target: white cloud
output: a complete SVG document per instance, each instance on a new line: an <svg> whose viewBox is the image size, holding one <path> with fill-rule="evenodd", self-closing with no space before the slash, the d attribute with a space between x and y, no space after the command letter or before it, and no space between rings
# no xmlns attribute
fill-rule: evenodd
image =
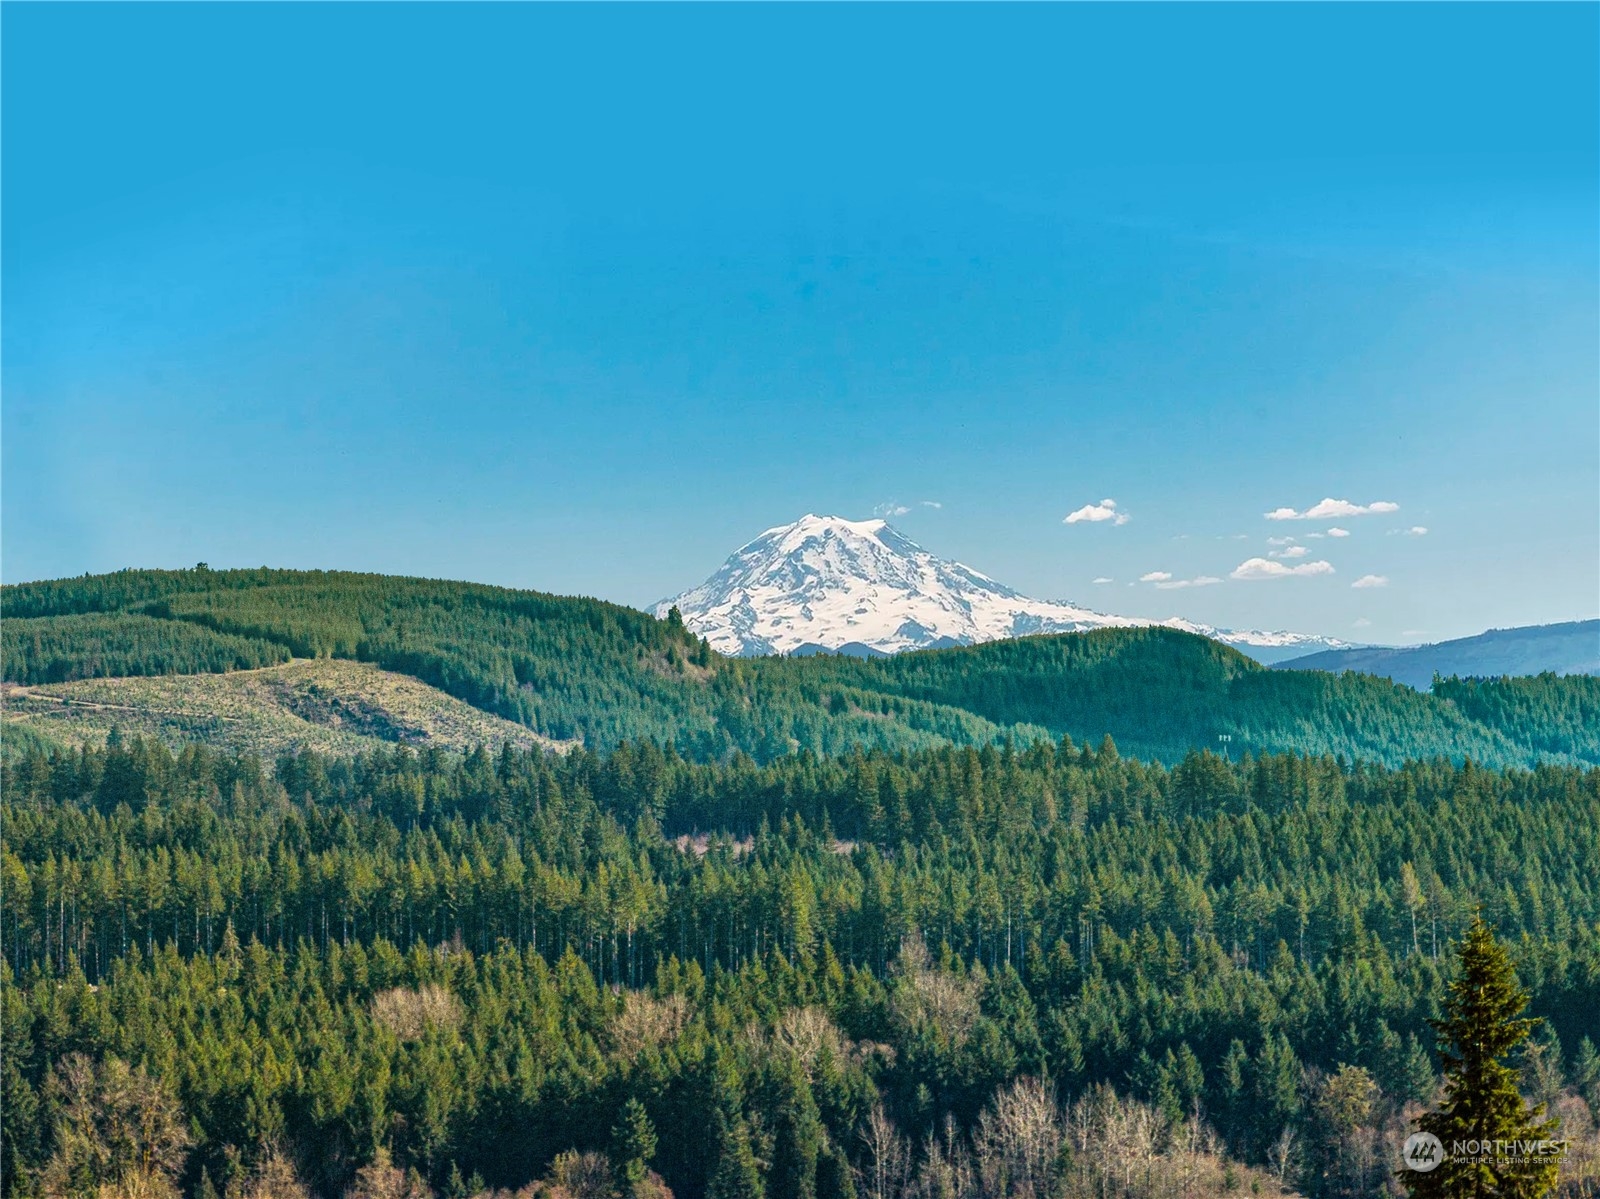
<svg viewBox="0 0 1600 1199"><path fill-rule="evenodd" d="M1387 587L1388 577L1374 574L1368 574L1359 578L1351 584L1352 588L1363 589Z"/></svg>
<svg viewBox="0 0 1600 1199"><path fill-rule="evenodd" d="M1376 501L1367 505L1358 505L1347 500L1328 497L1303 511L1298 511L1290 507L1281 507L1265 514L1268 520L1326 520L1374 514L1392 513L1399 510L1399 505L1390 501Z"/></svg>
<svg viewBox="0 0 1600 1199"><path fill-rule="evenodd" d="M1344 538L1350 535L1348 530L1338 527L1330 527L1326 532L1326 536L1337 538Z"/></svg>
<svg viewBox="0 0 1600 1199"><path fill-rule="evenodd" d="M1152 571L1141 576L1139 582L1153 584L1158 590L1170 590L1213 585L1223 582L1220 578L1202 575L1192 579L1177 579L1168 571Z"/></svg>
<svg viewBox="0 0 1600 1199"><path fill-rule="evenodd" d="M1256 557L1248 559L1233 570L1228 577L1238 580L1257 580L1330 574L1335 570L1329 562L1320 560L1289 566L1281 562L1265 558Z"/></svg>
<svg viewBox="0 0 1600 1199"><path fill-rule="evenodd" d="M875 514L881 517L893 517L907 515L911 510L908 506L892 502L880 504L875 508Z"/></svg>
<svg viewBox="0 0 1600 1199"><path fill-rule="evenodd" d="M1126 513L1117 511L1116 502L1108 497L1097 504L1088 504L1068 514L1062 523L1073 524L1084 522L1097 523L1109 521L1115 525L1126 524L1130 518Z"/></svg>
<svg viewBox="0 0 1600 1199"><path fill-rule="evenodd" d="M1297 539L1293 537L1284 536L1282 537L1268 537L1267 544L1271 546L1283 546L1293 544Z"/></svg>
<svg viewBox="0 0 1600 1199"><path fill-rule="evenodd" d="M925 500L920 502L921 506L936 509L942 509L942 502L938 501Z"/></svg>
<svg viewBox="0 0 1600 1199"><path fill-rule="evenodd" d="M1115 579L1101 576L1103 577L1097 577L1092 580L1093 584L1097 585L1101 585L1113 583Z"/></svg>
<svg viewBox="0 0 1600 1199"><path fill-rule="evenodd" d="M1372 622L1368 619L1363 617L1361 618L1357 618L1353 623L1353 627L1358 628L1363 628L1370 627Z"/></svg>
<svg viewBox="0 0 1600 1199"><path fill-rule="evenodd" d="M1306 546L1296 544L1287 546L1279 550L1269 551L1269 557L1285 559L1295 559L1303 557L1309 552Z"/></svg>

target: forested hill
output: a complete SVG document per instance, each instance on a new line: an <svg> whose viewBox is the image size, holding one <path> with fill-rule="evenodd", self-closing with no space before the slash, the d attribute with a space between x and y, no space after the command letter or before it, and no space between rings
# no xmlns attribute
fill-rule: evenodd
<svg viewBox="0 0 1600 1199"><path fill-rule="evenodd" d="M830 755L858 747L896 750L1066 735L1093 744L1110 735L1125 754L1174 762L1192 748L1224 746L1230 751L1332 753L1387 763L1438 756L1502 766L1547 760L1600 763L1600 747L1582 714L1596 709L1600 680L1548 677L1424 695L1366 675L1267 671L1229 648L1196 636L1165 629L1119 629L1008 641L866 661L839 657L727 659L675 622L602 601L464 583L339 572L201 569L182 571L128 571L0 588L4 680L31 685L97 677L204 674L276 665L294 657L351 658L415 677L461 700L550 736L607 750L626 741L653 740L700 760L724 759L737 750L767 762L803 748Z"/></svg>

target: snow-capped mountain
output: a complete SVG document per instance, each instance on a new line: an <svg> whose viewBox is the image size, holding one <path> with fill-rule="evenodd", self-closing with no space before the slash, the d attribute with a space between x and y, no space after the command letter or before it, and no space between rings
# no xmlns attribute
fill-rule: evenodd
<svg viewBox="0 0 1600 1199"><path fill-rule="evenodd" d="M1272 662L1348 643L1311 634L1222 630L1175 617L1162 621L1110 615L1068 603L1031 599L962 564L936 557L882 520L857 521L807 514L795 523L770 529L738 550L704 584L656 605L658 617L677 605L686 625L722 653L733 655L834 651L868 654L966 644L1018 636L1158 624L1216 638L1263 662Z"/></svg>

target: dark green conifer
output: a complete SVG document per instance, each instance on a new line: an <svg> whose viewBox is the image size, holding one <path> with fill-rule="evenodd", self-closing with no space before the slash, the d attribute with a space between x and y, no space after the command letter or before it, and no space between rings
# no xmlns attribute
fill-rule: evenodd
<svg viewBox="0 0 1600 1199"><path fill-rule="evenodd" d="M759 1165L752 1148L748 1124L741 1118L736 1118L724 1134L718 1161L707 1188L707 1199L765 1199L766 1192Z"/></svg>
<svg viewBox="0 0 1600 1199"><path fill-rule="evenodd" d="M635 1098L630 1098L624 1107L621 1117L612 1132L612 1154L614 1167L618 1177L626 1186L631 1187L643 1181L657 1149L657 1134L644 1106Z"/></svg>
<svg viewBox="0 0 1600 1199"><path fill-rule="evenodd" d="M1520 1016L1529 999L1518 983L1510 957L1479 914L1457 947L1459 966L1444 1005L1444 1018L1432 1022L1438 1034L1446 1079L1444 1106L1417 1119L1417 1127L1441 1142L1442 1162L1431 1170L1406 1169L1401 1177L1416 1199L1533 1199L1552 1190L1557 1178L1556 1158L1547 1153L1529 1152L1530 1144L1552 1137L1557 1121L1544 1118L1543 1104L1529 1108L1519 1092L1519 1072L1506 1062L1510 1054L1527 1039L1540 1021Z"/></svg>

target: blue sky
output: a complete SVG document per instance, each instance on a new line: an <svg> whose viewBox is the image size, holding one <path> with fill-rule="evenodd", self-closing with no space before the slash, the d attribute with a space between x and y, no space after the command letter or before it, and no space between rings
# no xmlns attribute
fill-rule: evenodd
<svg viewBox="0 0 1600 1199"><path fill-rule="evenodd" d="M698 582L742 541L805 512L889 513L911 537L1030 593L1124 612L1401 642L1596 614L1600 592L1599 10L1594 6L646 6L8 5L3 10L3 576L8 582L138 565L296 565L459 577L644 604ZM1398 509L1323 519L1267 520L1327 499ZM1063 520L1108 498L1127 519Z"/></svg>

